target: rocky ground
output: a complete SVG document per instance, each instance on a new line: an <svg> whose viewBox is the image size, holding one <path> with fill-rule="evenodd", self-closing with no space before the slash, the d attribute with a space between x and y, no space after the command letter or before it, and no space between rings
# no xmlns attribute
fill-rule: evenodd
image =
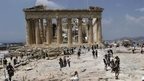
<svg viewBox="0 0 144 81"><path fill-rule="evenodd" d="M14 81L70 81L71 75L75 72L73 71L78 71L80 81L141 81L142 76L144 76L144 61L143 63L144 56L143 54L137 53L133 54L128 52L129 53L114 53L114 56L119 56L120 58L120 65L121 69L120 73L119 78L118 80L115 80L114 73L111 73L111 71L105 71L104 68L103 60L103 56L106 52L105 49L99 49L98 52L98 58L94 59L92 56L92 55L91 51L82 50L83 52L80 58L81 59L77 59L77 55L75 54L70 56L71 60L71 67L64 67L61 72L60 70L58 60L60 57L56 58L58 59L50 60L43 59L37 60L33 60L28 64L24 66L19 66L21 67L16 68L15 74L13 78ZM4 69L1 69L0 72L0 81L4 81ZM113 49L116 50L126 50L123 48L116 48L118 49ZM62 56L61 56L62 58L64 57Z"/></svg>

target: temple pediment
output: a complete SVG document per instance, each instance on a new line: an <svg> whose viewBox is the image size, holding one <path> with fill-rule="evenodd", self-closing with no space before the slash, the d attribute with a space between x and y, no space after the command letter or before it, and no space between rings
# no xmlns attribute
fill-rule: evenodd
<svg viewBox="0 0 144 81"><path fill-rule="evenodd" d="M89 9L51 9L46 6L41 5L37 5L39 6L35 6L30 8L25 8L24 11L50 11L48 10L53 11L98 11L102 12L104 9L100 7L94 6L90 6Z"/></svg>

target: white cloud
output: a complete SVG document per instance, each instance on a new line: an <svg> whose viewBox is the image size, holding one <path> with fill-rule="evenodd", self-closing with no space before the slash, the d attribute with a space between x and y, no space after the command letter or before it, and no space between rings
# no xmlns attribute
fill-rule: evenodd
<svg viewBox="0 0 144 81"><path fill-rule="evenodd" d="M35 5L38 6L36 5L41 5L45 6L49 9L59 9L63 8L63 7L59 5L52 1L46 0L36 0L36 1Z"/></svg>
<svg viewBox="0 0 144 81"><path fill-rule="evenodd" d="M143 12L144 12L144 8L138 8L140 9L136 9L136 11Z"/></svg>
<svg viewBox="0 0 144 81"><path fill-rule="evenodd" d="M144 16L140 16L138 17L132 16L128 14L127 13L125 17L128 22L133 24L136 23L134 24L144 25Z"/></svg>
<svg viewBox="0 0 144 81"><path fill-rule="evenodd" d="M112 23L113 20L110 18L106 18L108 19L104 19L102 20L103 24L104 24L108 25Z"/></svg>
<svg viewBox="0 0 144 81"><path fill-rule="evenodd" d="M131 21L137 21L137 18L134 17L128 14L126 14L125 18L126 16L126 20Z"/></svg>

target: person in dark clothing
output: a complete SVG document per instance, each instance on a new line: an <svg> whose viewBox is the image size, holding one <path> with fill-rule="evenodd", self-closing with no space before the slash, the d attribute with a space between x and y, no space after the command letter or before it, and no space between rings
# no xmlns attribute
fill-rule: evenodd
<svg viewBox="0 0 144 81"><path fill-rule="evenodd" d="M78 73L79 72L75 71L74 76L77 76L78 78Z"/></svg>
<svg viewBox="0 0 144 81"><path fill-rule="evenodd" d="M108 67L107 60L107 55L105 55L103 61L105 65L105 69L107 72L107 65Z"/></svg>
<svg viewBox="0 0 144 81"><path fill-rule="evenodd" d="M110 62L111 72L114 72L115 62L114 64L114 60L113 58Z"/></svg>
<svg viewBox="0 0 144 81"><path fill-rule="evenodd" d="M96 45L96 49L100 48L99 47L97 43Z"/></svg>
<svg viewBox="0 0 144 81"><path fill-rule="evenodd" d="M66 51L65 50L63 51L64 55L66 55Z"/></svg>
<svg viewBox="0 0 144 81"><path fill-rule="evenodd" d="M71 50L72 54L74 54L74 49L72 47Z"/></svg>
<svg viewBox="0 0 144 81"><path fill-rule="evenodd" d="M143 54L144 52L143 47L141 47L141 54Z"/></svg>
<svg viewBox="0 0 144 81"><path fill-rule="evenodd" d="M63 68L63 61L61 57L59 60L60 70Z"/></svg>
<svg viewBox="0 0 144 81"><path fill-rule="evenodd" d="M95 58L95 51L93 49L92 52L93 58Z"/></svg>
<svg viewBox="0 0 144 81"><path fill-rule="evenodd" d="M110 66L110 62L111 54L107 54L107 59L106 57L107 61L108 66Z"/></svg>
<svg viewBox="0 0 144 81"><path fill-rule="evenodd" d="M94 50L94 46L92 45L91 49Z"/></svg>
<svg viewBox="0 0 144 81"><path fill-rule="evenodd" d="M136 49L135 48L134 46L132 49L132 53L134 54Z"/></svg>
<svg viewBox="0 0 144 81"><path fill-rule="evenodd" d="M17 61L18 57L14 58L13 62L15 66L17 63Z"/></svg>
<svg viewBox="0 0 144 81"><path fill-rule="evenodd" d="M88 51L90 51L90 48L88 46Z"/></svg>
<svg viewBox="0 0 144 81"><path fill-rule="evenodd" d="M69 68L70 66L70 59L68 55L67 61Z"/></svg>
<svg viewBox="0 0 144 81"><path fill-rule="evenodd" d="M114 50L110 49L109 52L113 58L113 51Z"/></svg>
<svg viewBox="0 0 144 81"><path fill-rule="evenodd" d="M67 61L65 56L64 55L63 62L63 67L66 67L67 65Z"/></svg>
<svg viewBox="0 0 144 81"><path fill-rule="evenodd" d="M9 63L7 67L8 77L9 75L9 81L11 81L12 76L14 76L14 69L10 63Z"/></svg>
<svg viewBox="0 0 144 81"><path fill-rule="evenodd" d="M77 54L79 60L81 53L80 49Z"/></svg>
<svg viewBox="0 0 144 81"><path fill-rule="evenodd" d="M70 55L70 51L67 47L67 55Z"/></svg>
<svg viewBox="0 0 144 81"><path fill-rule="evenodd" d="M103 59L103 61L105 65L105 69L107 72L107 63L106 59Z"/></svg>
<svg viewBox="0 0 144 81"><path fill-rule="evenodd" d="M115 66L114 66L115 78L118 79L120 68L120 60L118 56L116 56L115 59Z"/></svg>
<svg viewBox="0 0 144 81"><path fill-rule="evenodd" d="M13 58L13 57L14 56L10 56L11 62Z"/></svg>
<svg viewBox="0 0 144 81"><path fill-rule="evenodd" d="M98 52L99 51L95 50L95 56L98 57Z"/></svg>
<svg viewBox="0 0 144 81"><path fill-rule="evenodd" d="M3 62L3 66L6 67L7 63L7 60L4 56Z"/></svg>

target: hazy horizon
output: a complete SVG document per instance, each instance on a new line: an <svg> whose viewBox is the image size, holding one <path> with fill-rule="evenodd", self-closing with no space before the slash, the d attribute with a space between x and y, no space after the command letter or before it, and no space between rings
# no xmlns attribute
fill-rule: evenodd
<svg viewBox="0 0 144 81"><path fill-rule="evenodd" d="M139 37L144 36L144 31L143 33L144 27L144 8L143 3L144 5L144 0L121 0L108 0L110 1L104 0L47 0L12 0L6 1L8 0L2 0L0 4L0 8L1 12L0 17L0 42L10 42L25 41L26 32L24 12L23 13L23 8L27 8L32 7L39 4L48 5L49 8L67 8L71 9L80 8L88 8L88 6L98 6L104 8L104 10L102 18L103 38L105 40L111 40L120 38L125 37Z"/></svg>

